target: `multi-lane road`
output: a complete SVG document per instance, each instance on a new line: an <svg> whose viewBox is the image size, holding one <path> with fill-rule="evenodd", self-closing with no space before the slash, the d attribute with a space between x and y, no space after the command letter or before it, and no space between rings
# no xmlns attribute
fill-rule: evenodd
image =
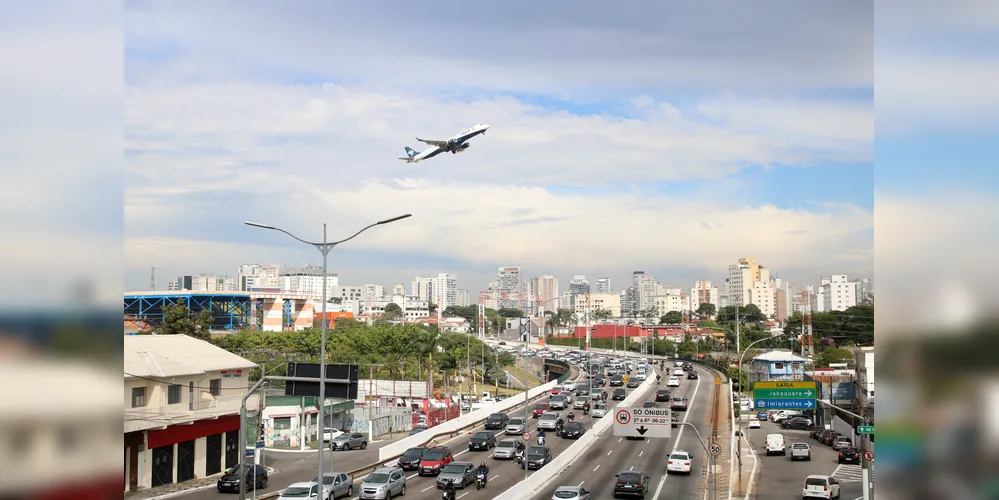
<svg viewBox="0 0 999 500"><path fill-rule="evenodd" d="M743 467L752 467L754 454L758 465L754 499L759 500L783 500L800 499L805 478L810 475L831 475L841 482L841 500L852 500L862 497L861 466L850 464L839 465L837 452L830 447L810 438L808 430L786 430L771 422L761 422L761 428L749 430L748 440L752 445L752 450L746 450L746 441L743 441ZM787 456L766 456L765 447L765 437L771 433L784 434L786 446L790 449L791 444L798 442L806 442L811 448L811 461L790 461L790 450Z"/></svg>
<svg viewBox="0 0 999 500"><path fill-rule="evenodd" d="M591 492L592 498L612 498L616 475L624 471L642 472L650 477L647 499L701 499L707 462L703 447L697 440L696 434L683 425L672 429L672 438L665 439L630 440L613 435L613 427L609 428L543 492L532 497L537 500L550 499L557 486L579 485ZM673 394L689 398L688 411L679 413L679 420L694 425L703 436L707 436L710 429L708 415L715 374L695 365L699 378L695 380L682 379L680 388L670 388ZM669 453L675 450L685 450L693 457L691 475L666 475L666 464ZM654 399L656 386L654 386L636 402L635 407ZM665 387L665 375L661 387ZM614 418L610 412L606 418ZM658 403L661 407L668 403Z"/></svg>

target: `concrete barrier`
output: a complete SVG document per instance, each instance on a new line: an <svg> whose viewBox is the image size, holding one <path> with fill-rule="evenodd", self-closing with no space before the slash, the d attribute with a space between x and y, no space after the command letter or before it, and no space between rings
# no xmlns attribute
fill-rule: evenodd
<svg viewBox="0 0 999 500"><path fill-rule="evenodd" d="M379 461L383 462L391 458L402 455L409 448L420 446L441 435L456 433L465 428L484 421L490 414L509 410L524 403L524 396L522 392L491 405L461 416L457 418L443 423L412 436L403 439L383 447L379 451ZM553 381L529 390L527 396L529 400L533 400L546 394L559 383L557 381Z"/></svg>
<svg viewBox="0 0 999 500"><path fill-rule="evenodd" d="M511 500L529 498L543 490L577 459L582 456L583 452L606 431L612 427L614 420L614 410L609 408L608 415L599 419L588 431L549 463L529 477L513 486L501 494L493 498L493 500ZM642 395L656 383L654 377L650 377L637 388L618 405L622 407L629 407L636 404Z"/></svg>

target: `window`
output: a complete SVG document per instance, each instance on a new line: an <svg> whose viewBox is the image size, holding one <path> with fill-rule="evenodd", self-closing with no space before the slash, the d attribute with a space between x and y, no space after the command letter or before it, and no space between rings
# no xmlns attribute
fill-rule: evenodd
<svg viewBox="0 0 999 500"><path fill-rule="evenodd" d="M173 384L168 387L168 405L180 404L181 400L181 386L178 384Z"/></svg>
<svg viewBox="0 0 999 500"><path fill-rule="evenodd" d="M210 382L209 392L216 397L220 396L221 390L221 379L211 379Z"/></svg>
<svg viewBox="0 0 999 500"><path fill-rule="evenodd" d="M291 417L279 417L274 419L274 430L289 430L291 427Z"/></svg>
<svg viewBox="0 0 999 500"><path fill-rule="evenodd" d="M141 387L132 389L131 406L133 408L144 407L147 405L146 398L146 387Z"/></svg>
<svg viewBox="0 0 999 500"><path fill-rule="evenodd" d="M784 363L782 362L775 362L774 365L774 370L784 370Z"/></svg>

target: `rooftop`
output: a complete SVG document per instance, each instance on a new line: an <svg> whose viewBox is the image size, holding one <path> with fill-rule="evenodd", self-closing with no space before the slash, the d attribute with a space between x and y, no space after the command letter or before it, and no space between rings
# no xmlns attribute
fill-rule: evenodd
<svg viewBox="0 0 999 500"><path fill-rule="evenodd" d="M753 361L775 361L773 362L790 361L804 362L808 359L799 356L787 350L774 350L757 356L753 358Z"/></svg>
<svg viewBox="0 0 999 500"><path fill-rule="evenodd" d="M124 337L124 378L144 377L165 378L202 374L213 371L233 369L254 368L256 364L246 359L231 353L208 342L183 335L136 335Z"/></svg>

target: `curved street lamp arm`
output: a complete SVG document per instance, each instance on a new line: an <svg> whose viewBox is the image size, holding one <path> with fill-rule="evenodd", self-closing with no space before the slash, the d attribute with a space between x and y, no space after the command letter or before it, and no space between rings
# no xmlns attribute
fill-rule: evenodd
<svg viewBox="0 0 999 500"><path fill-rule="evenodd" d="M300 242L319 247L323 245L320 243L316 243L304 240L285 230L277 227L263 224L246 221L244 221L244 224L249 226L272 230L284 233L291 237Z"/></svg>
<svg viewBox="0 0 999 500"><path fill-rule="evenodd" d="M362 233L373 227L386 224L407 218L413 216L410 214L403 215L380 221L369 225L361 229L349 237L344 239L332 242L326 244L332 247L350 240L356 237Z"/></svg>

